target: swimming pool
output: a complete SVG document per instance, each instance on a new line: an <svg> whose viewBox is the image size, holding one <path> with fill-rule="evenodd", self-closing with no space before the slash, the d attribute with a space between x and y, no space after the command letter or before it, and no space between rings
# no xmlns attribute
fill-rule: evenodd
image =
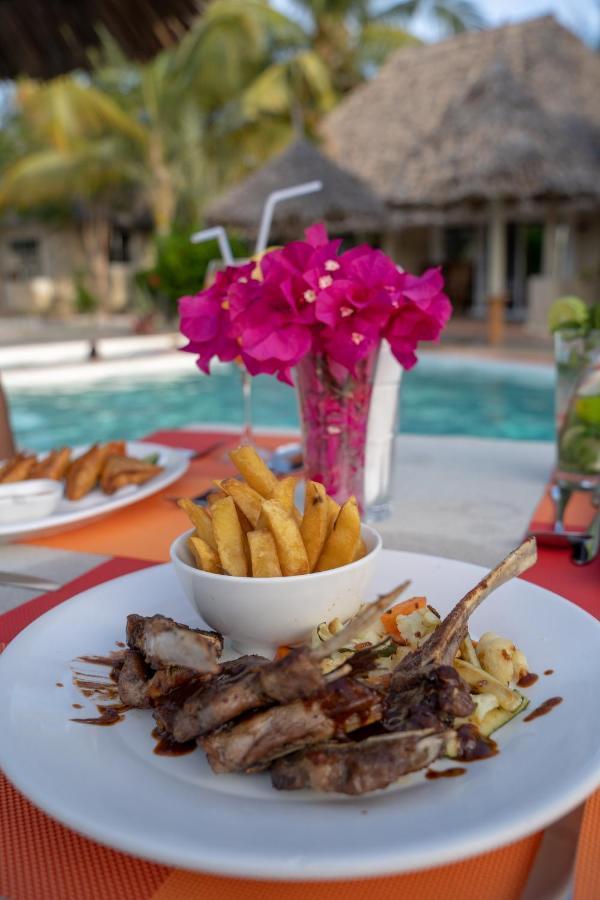
<svg viewBox="0 0 600 900"><path fill-rule="evenodd" d="M161 372L154 375L131 375L48 385L7 387L12 420L19 446L40 450L63 444L74 444L120 437L135 438L159 429L180 427L190 423L217 422L237 426L241 423L242 411L239 371L232 367L222 367L209 377L193 372ZM551 367L482 362L469 359L431 354L423 356L418 366L404 375L401 396L400 430L407 433L475 436L516 439L553 440L553 373ZM267 376L259 376L253 381L254 421L257 426L294 427L298 424L295 396L292 389Z"/></svg>

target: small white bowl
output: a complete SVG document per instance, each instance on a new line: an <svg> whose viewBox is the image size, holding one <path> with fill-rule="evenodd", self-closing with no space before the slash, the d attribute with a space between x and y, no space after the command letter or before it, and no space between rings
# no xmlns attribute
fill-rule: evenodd
<svg viewBox="0 0 600 900"><path fill-rule="evenodd" d="M55 510L63 494L63 488L62 483L49 479L32 479L24 481L4 484L0 484L0 525L5 525L48 517Z"/></svg>
<svg viewBox="0 0 600 900"><path fill-rule="evenodd" d="M336 569L305 575L269 578L238 577L208 573L195 568L186 541L195 531L188 530L174 541L170 550L171 559L182 587L189 601L207 624L231 640L235 649L242 653L253 652L271 656L279 645L300 643L308 638L313 628L320 623L338 617L343 621L351 617L369 596L368 592L376 560L383 545L379 532L363 524L360 532L369 552L361 559Z"/></svg>

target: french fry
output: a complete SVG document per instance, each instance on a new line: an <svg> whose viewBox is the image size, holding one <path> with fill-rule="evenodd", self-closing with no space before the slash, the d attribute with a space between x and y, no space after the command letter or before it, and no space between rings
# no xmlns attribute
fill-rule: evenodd
<svg viewBox="0 0 600 900"><path fill-rule="evenodd" d="M282 575L282 572L277 553L275 541L270 531L264 530L255 530L247 533L247 538L250 552L252 577L278 577Z"/></svg>
<svg viewBox="0 0 600 900"><path fill-rule="evenodd" d="M339 504L331 497L328 495L326 496L328 515L328 520L327 525L328 535L332 530L334 525L341 508Z"/></svg>
<svg viewBox="0 0 600 900"><path fill-rule="evenodd" d="M328 510L327 497L324 486L318 482L308 481L306 485L305 494L304 513L300 528L300 533L306 549L310 571L313 570L323 548L328 531Z"/></svg>
<svg viewBox="0 0 600 900"><path fill-rule="evenodd" d="M213 551L217 551L217 546L214 535L211 517L206 509L195 504L190 499L182 498L177 501L178 506L185 512L196 531L197 536L209 545Z"/></svg>
<svg viewBox="0 0 600 900"><path fill-rule="evenodd" d="M280 504L273 500L264 500L262 509L275 542L282 572L284 576L307 574L309 570L308 556L297 524L294 519Z"/></svg>
<svg viewBox="0 0 600 900"><path fill-rule="evenodd" d="M364 557L368 553L366 544L363 539L359 537L355 550L353 558L353 561L356 561Z"/></svg>
<svg viewBox="0 0 600 900"><path fill-rule="evenodd" d="M229 575L247 577L249 568L246 553L244 536L237 513L233 498L228 496L215 502L212 508L213 518L212 517L213 530L222 567L224 572Z"/></svg>
<svg viewBox="0 0 600 900"><path fill-rule="evenodd" d="M206 498L208 506L212 509L215 504L220 500L225 499L228 495L223 491L219 490L215 490L208 494Z"/></svg>
<svg viewBox="0 0 600 900"><path fill-rule="evenodd" d="M298 525L300 525L302 518L295 505L295 492L297 483L297 479L293 476L287 476L277 481L277 484L271 499L276 500L286 511L292 515Z"/></svg>
<svg viewBox="0 0 600 900"><path fill-rule="evenodd" d="M351 497L343 505L335 522L332 530L327 538L320 556L315 567L315 571L324 571L350 563L353 559L355 550L360 534L360 517L355 497Z"/></svg>
<svg viewBox="0 0 600 900"><path fill-rule="evenodd" d="M188 546L194 558L197 568L216 574L222 574L222 569L218 553L205 541L201 538L193 535L188 538Z"/></svg>
<svg viewBox="0 0 600 900"><path fill-rule="evenodd" d="M260 517L263 499L261 495L247 484L234 478L223 480L220 484L221 489L227 494L232 497L239 511L241 511L254 529Z"/></svg>
<svg viewBox="0 0 600 900"><path fill-rule="evenodd" d="M229 455L234 465L248 484L252 488L263 497L268 499L272 497L277 487L278 481L276 477L268 468L264 462L251 446L242 446L232 451Z"/></svg>

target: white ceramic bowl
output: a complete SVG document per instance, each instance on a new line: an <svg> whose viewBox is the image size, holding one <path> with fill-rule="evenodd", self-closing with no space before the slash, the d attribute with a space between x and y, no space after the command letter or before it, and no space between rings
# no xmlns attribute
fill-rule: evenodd
<svg viewBox="0 0 600 900"><path fill-rule="evenodd" d="M5 525L43 518L51 514L57 506L63 494L63 488L62 483L49 479L33 479L19 482L4 484L0 484L0 525Z"/></svg>
<svg viewBox="0 0 600 900"><path fill-rule="evenodd" d="M338 617L344 621L356 612L362 602L370 598L369 589L376 560L382 546L381 536L372 528L363 524L361 533L369 551L361 560L328 571L296 576L269 578L238 577L208 573L194 567L186 542L193 530L188 530L174 541L170 551L172 563L188 600L208 625L230 639L238 652L257 652L269 656L280 644L296 644L306 639L317 624Z"/></svg>

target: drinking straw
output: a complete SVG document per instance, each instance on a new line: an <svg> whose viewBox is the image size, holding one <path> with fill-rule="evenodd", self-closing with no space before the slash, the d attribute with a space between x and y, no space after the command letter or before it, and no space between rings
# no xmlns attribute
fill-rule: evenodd
<svg viewBox="0 0 600 900"><path fill-rule="evenodd" d="M234 259L228 237L223 226L216 226L211 228L205 229L192 234L190 241L193 243L201 243L216 238L218 242L220 252L224 263L228 266L234 265Z"/></svg>
<svg viewBox="0 0 600 900"><path fill-rule="evenodd" d="M255 250L255 254L260 254L266 249L274 211L276 204L285 200L322 190L323 185L320 180L315 180L272 192L267 198L263 210Z"/></svg>

